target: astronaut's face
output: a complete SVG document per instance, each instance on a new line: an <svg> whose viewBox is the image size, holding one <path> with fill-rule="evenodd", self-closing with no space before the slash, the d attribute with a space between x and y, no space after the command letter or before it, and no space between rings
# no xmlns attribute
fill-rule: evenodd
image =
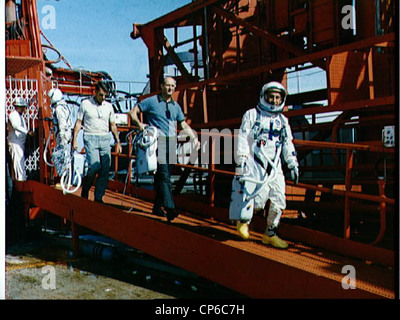
<svg viewBox="0 0 400 320"><path fill-rule="evenodd" d="M282 104L282 97L280 93L278 92L272 91L268 91L266 92L265 93L265 99L269 104L277 106L281 104Z"/></svg>

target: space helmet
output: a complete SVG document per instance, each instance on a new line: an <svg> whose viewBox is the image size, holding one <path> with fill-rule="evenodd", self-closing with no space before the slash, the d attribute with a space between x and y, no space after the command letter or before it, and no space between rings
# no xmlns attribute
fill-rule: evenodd
<svg viewBox="0 0 400 320"><path fill-rule="evenodd" d="M63 94L61 90L57 88L52 88L48 93L49 98L50 96L51 104L52 104L56 103L63 99Z"/></svg>
<svg viewBox="0 0 400 320"><path fill-rule="evenodd" d="M259 106L262 110L274 113L278 113L282 112L285 105L286 98L287 94L287 90L286 89L281 83L273 81L268 83L263 86L260 92L259 105ZM265 100L265 93L271 91L279 92L282 98L282 102L280 105L276 105L268 103L269 102Z"/></svg>

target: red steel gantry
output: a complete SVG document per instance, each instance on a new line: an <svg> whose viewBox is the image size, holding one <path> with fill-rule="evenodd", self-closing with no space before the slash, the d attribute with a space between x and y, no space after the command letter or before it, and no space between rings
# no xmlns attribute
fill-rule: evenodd
<svg viewBox="0 0 400 320"><path fill-rule="evenodd" d="M290 204L292 208L306 212L326 210L344 213L344 237L350 238L350 211L369 210L379 204L382 228L375 242L381 241L385 226L387 197L395 198L395 174L394 149L385 147L382 141L382 130L395 124L395 11L396 2L388 0L347 1L327 0L305 1L270 1L266 0L222 1L196 1L144 25L133 24L132 39L141 37L148 48L151 90L156 92L164 74L178 76L178 90L176 98L183 106L185 114L197 130L215 128L238 129L243 112L256 104L260 87L267 81L278 80L288 85L294 71L299 71L295 75L305 88L288 97L288 104L292 107L284 113L289 117L295 136L301 162L303 198ZM223 202L211 187L210 202ZM309 73L318 73L324 75L316 80L326 84L314 83ZM326 194L341 194L343 202L338 206L337 199ZM226 184L226 179L214 177L216 183ZM369 202L366 206L357 200L361 198ZM332 112L336 113L334 117L324 121ZM390 206L393 211L394 200L390 199Z"/></svg>
<svg viewBox="0 0 400 320"><path fill-rule="evenodd" d="M222 146L215 143L223 134L207 134L212 149L208 166L177 165L176 203L182 214L172 225L150 215L154 193L118 179L118 168L123 160L132 158L129 144L128 152L120 156L114 154L115 178L110 181L106 202L118 204L122 201L132 207L130 211L90 202L75 195L64 195L52 185L54 170L45 164L42 158L44 143L50 133L48 124L44 119L50 115L50 105L45 93L55 82L65 92L84 96L92 93L95 83L105 75L87 72L83 75L71 69L56 68L44 59L35 0L22 0L19 17L6 21L6 32L10 32L6 42L6 112L10 111L12 99L21 89L30 101L31 125L39 131L38 139L39 151L32 161L38 163L40 178L15 185L27 207L36 207L70 220L77 246L77 225L85 226L252 297L298 298L313 297L359 298L394 297L393 267L396 212L395 193L397 183L395 175L394 148L382 144L382 129L396 125L395 20L396 2L389 0L257 0L198 0L144 25L133 24L132 39L141 38L147 46L150 75L150 95L158 92L160 81L165 74L174 75L179 80L176 96L193 128L200 134L202 129L238 129L243 112L256 104L260 87L269 80L278 80L289 86L293 75L307 87L307 72L323 74L325 83L314 89L301 89L287 98L289 107L285 112L291 122L300 159L302 176L301 183L295 186L287 182L288 209L285 214L305 219L284 219L280 229L283 237L290 239L292 248L284 253L257 244L265 225L265 218L256 216L252 225L254 233L250 242L238 241L228 220L227 207L233 170L231 165L218 165L211 160ZM343 290L339 281L343 278L339 268L349 260L331 256L332 251L354 258L351 263L357 264L360 280L357 290ZM187 177L194 173L201 178L198 182L202 191L191 195L182 193ZM372 261L378 265L362 264L363 260ZM124 133L131 128L127 126L118 128ZM322 120L334 112L330 121ZM341 11L350 5L353 11ZM7 1L6 6L12 6L15 1ZM292 220L307 223L296 225Z"/></svg>

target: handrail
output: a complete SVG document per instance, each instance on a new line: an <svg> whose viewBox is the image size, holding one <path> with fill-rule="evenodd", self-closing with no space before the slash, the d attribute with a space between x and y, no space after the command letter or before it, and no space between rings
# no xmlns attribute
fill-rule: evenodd
<svg viewBox="0 0 400 320"><path fill-rule="evenodd" d="M394 148L389 148L381 146L372 145L357 143L359 144L353 143L345 143L327 142L319 141L303 140L293 139L293 144L300 145L321 148L331 148L352 150L367 151L385 153L389 153L394 154L395 152Z"/></svg>

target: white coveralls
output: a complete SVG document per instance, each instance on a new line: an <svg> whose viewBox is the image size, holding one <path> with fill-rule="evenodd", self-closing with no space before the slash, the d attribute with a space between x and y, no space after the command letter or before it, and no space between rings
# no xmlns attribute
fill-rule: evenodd
<svg viewBox="0 0 400 320"><path fill-rule="evenodd" d="M288 168L291 169L298 166L291 130L287 118L280 113L271 113L258 107L249 110L244 114L238 137L237 159L242 162L244 158L245 166L244 171L248 170L248 176L253 179L263 181L267 174L272 175L271 180L259 187L261 188L259 193L254 199L254 212L264 209L268 198L270 201L270 206L267 219L267 223L268 227L277 228L281 217L282 211L286 206L285 189L285 178L282 170L280 150L284 160L288 164ZM273 173L272 167L264 156L267 156L273 163L276 158L276 174Z"/></svg>
<svg viewBox="0 0 400 320"><path fill-rule="evenodd" d="M53 105L53 121L56 128L56 146L52 154L52 160L56 167L57 173L61 176L65 168L68 164L70 160L72 133L73 135L73 128L74 124L72 120L72 111L66 102L62 99Z"/></svg>
<svg viewBox="0 0 400 320"><path fill-rule="evenodd" d="M14 110L10 113L7 125L8 132L8 136L7 138L8 142L9 150L12 160L12 169L13 178L18 181L26 181L27 179L25 165L25 158L24 154L25 150L25 145L26 137L29 131L23 115Z"/></svg>

